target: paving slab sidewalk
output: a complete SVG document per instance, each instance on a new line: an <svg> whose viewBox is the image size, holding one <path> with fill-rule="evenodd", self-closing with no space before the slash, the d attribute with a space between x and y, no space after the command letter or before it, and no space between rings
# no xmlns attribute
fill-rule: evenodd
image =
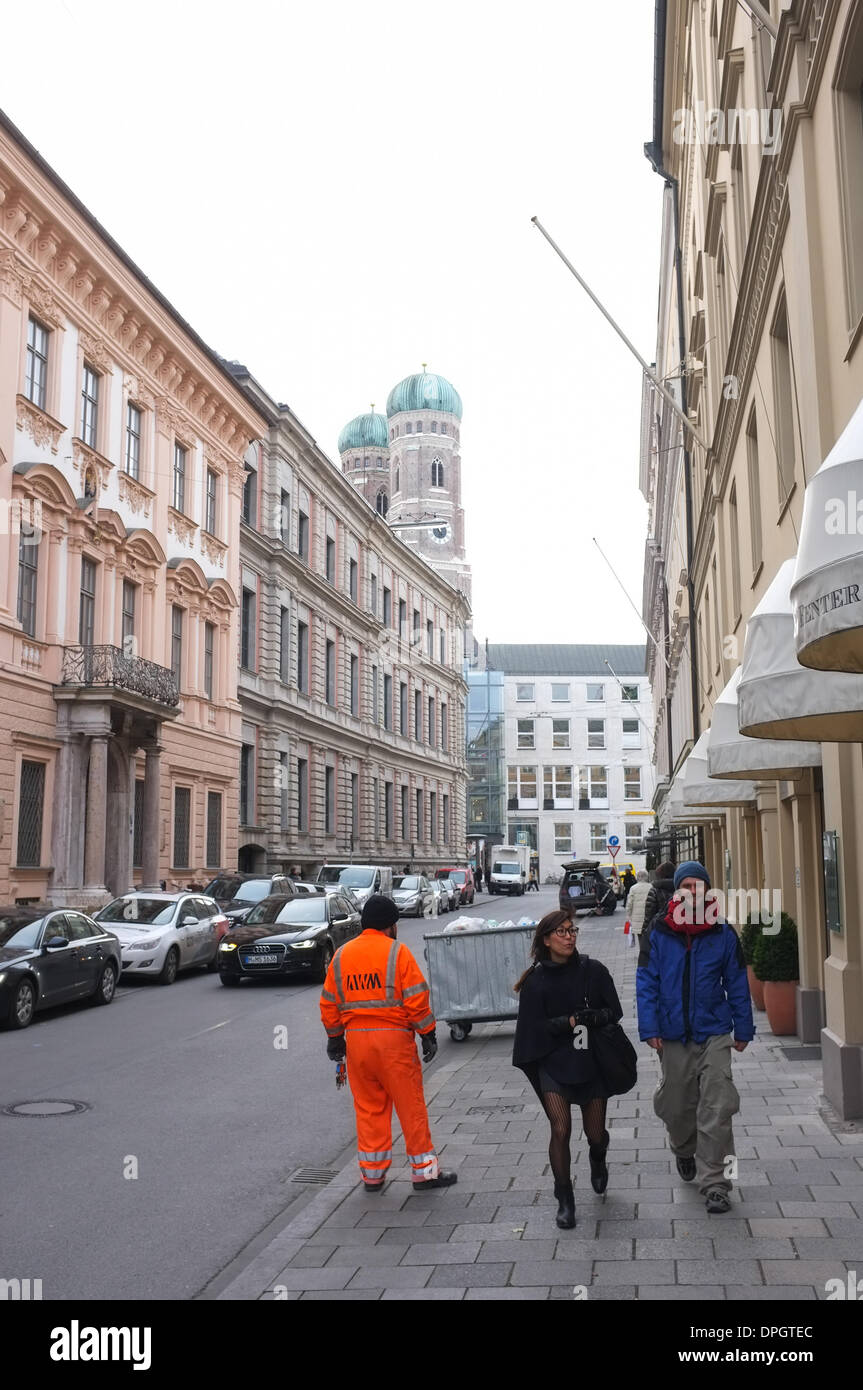
<svg viewBox="0 0 863 1390"><path fill-rule="evenodd" d="M537 1300L585 1298L592 1300L824 1300L827 1282L863 1265L863 1126L838 1125L823 1107L820 1062L798 1060L784 1050L797 1040L774 1038L762 1013L757 1013L758 1036L744 1054L734 1054L734 1075L742 1102L734 1127L739 1170L729 1214L709 1216L695 1185L682 1184L652 1103L660 1066L650 1049L636 1041L634 988L637 951L628 945L619 915L582 923L578 946L608 964L619 989L626 1027L639 1052L639 1084L632 1093L608 1102L610 1187L602 1199L590 1189L586 1146L574 1111L573 1146L577 1224L573 1231L558 1231L547 1152L547 1123L528 1081L511 1064L513 1024L477 1025L468 1039L431 1066L425 1077L433 1135L443 1165L459 1171L459 1184L440 1192L415 1196L400 1138L387 1188L375 1197L362 1192L353 1158L218 1295L219 1300Z"/></svg>

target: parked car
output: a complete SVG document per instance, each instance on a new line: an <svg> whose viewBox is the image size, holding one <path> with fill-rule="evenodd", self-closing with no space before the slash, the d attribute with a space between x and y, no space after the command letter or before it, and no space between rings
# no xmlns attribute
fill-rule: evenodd
<svg viewBox="0 0 863 1390"><path fill-rule="evenodd" d="M316 877L316 882L322 885L329 892L348 888L353 891L360 906L373 894L392 896L393 882L392 868L373 865L353 864L325 864L319 871Z"/></svg>
<svg viewBox="0 0 863 1390"><path fill-rule="evenodd" d="M85 998L95 1004L106 1005L112 1002L121 971L121 950L117 937L82 912L54 909L45 904L0 907L0 1021L14 1029L23 1029L31 1023L36 1011Z"/></svg>
<svg viewBox="0 0 863 1390"><path fill-rule="evenodd" d="M448 910L453 910L460 904L460 890L450 877L442 879L436 879L443 887L448 896Z"/></svg>
<svg viewBox="0 0 863 1390"><path fill-rule="evenodd" d="M235 988L245 978L308 974L319 983L324 981L335 950L361 932L360 912L341 893L297 896L272 895L254 907L244 922L229 931L219 946L219 971L222 985Z"/></svg>
<svg viewBox="0 0 863 1390"><path fill-rule="evenodd" d="M141 976L157 979L159 984L171 986L180 970L195 967L216 968L219 943L229 929L229 921L214 899L197 893L161 893L137 891L119 897L96 913L96 921L115 934L122 948L122 968L126 978Z"/></svg>
<svg viewBox="0 0 863 1390"><path fill-rule="evenodd" d="M393 890L392 895L401 916L415 916L419 918L434 915L436 911L436 900L429 881L424 875L413 874L411 875L398 875L393 878Z"/></svg>
<svg viewBox="0 0 863 1390"><path fill-rule="evenodd" d="M616 910L617 900L612 884L603 876L598 860L579 860L563 863L564 872L559 891L559 907L568 912L590 911L596 914L611 915Z"/></svg>
<svg viewBox="0 0 863 1390"><path fill-rule="evenodd" d="M430 885L435 901L435 905L433 915L438 916L449 911L450 907L450 897L448 889L445 886L446 881L434 878L430 880Z"/></svg>
<svg viewBox="0 0 863 1390"><path fill-rule="evenodd" d="M293 895L292 882L287 876L280 874L264 875L245 873L224 873L214 878L205 888L204 893L216 901L231 924L237 924L243 920L254 905L272 894Z"/></svg>
<svg viewBox="0 0 863 1390"><path fill-rule="evenodd" d="M435 877L441 878L450 877L458 888L460 893L460 904L474 903L475 893L475 883L472 868L467 867L459 868L445 868L436 870Z"/></svg>

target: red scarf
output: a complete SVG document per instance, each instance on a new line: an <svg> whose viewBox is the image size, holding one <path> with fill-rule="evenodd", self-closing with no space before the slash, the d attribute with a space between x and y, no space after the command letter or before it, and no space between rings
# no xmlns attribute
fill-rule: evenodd
<svg viewBox="0 0 863 1390"><path fill-rule="evenodd" d="M686 935L686 950L690 949L694 937L713 929L719 920L717 915L715 920L710 921L677 923L674 919L674 910L681 905L683 901L674 896L669 900L664 921L673 932ZM712 895L705 895L704 902L705 907L704 916L715 916L715 912L709 914L708 909L716 903Z"/></svg>

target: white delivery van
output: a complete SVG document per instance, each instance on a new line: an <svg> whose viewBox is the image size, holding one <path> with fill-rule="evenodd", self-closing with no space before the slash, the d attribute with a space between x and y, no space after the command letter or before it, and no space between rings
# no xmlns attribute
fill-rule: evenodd
<svg viewBox="0 0 863 1390"><path fill-rule="evenodd" d="M341 888L349 888L361 907L371 895L378 894L393 897L393 872L391 867L356 864L326 864L319 871L315 881L324 887L325 891L331 892Z"/></svg>
<svg viewBox="0 0 863 1390"><path fill-rule="evenodd" d="M526 845L500 845L492 848L490 878L488 887L491 894L504 893L519 895L525 892L530 855L530 847Z"/></svg>

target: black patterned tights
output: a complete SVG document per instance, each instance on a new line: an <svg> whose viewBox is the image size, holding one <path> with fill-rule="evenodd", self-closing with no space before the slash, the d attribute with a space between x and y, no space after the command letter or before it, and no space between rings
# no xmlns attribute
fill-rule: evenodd
<svg viewBox="0 0 863 1390"><path fill-rule="evenodd" d="M551 1137L549 1147L549 1158L556 1185L571 1182L571 1157L570 1144L572 1121L570 1103L560 1093L542 1092L543 1101L551 1126ZM596 1098L581 1106L583 1130L589 1144L598 1147L604 1143L607 1100Z"/></svg>

